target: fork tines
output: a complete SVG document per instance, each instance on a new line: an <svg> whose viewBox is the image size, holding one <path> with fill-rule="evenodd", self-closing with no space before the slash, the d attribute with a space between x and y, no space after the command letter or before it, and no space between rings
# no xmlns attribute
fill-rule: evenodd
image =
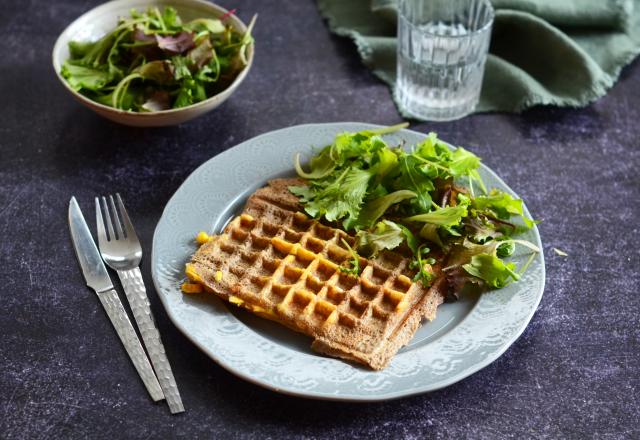
<svg viewBox="0 0 640 440"><path fill-rule="evenodd" d="M105 196L95 198L99 241L100 240L108 241L129 239L133 241L137 240L136 234L126 209L119 193L116 193L117 209L113 195L108 195L109 204ZM106 230L105 227L105 219L106 221ZM114 220L112 222L112 215Z"/></svg>

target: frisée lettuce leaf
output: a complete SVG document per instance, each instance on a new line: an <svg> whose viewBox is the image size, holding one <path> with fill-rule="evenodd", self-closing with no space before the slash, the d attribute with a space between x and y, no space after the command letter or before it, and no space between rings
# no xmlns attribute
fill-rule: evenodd
<svg viewBox="0 0 640 440"><path fill-rule="evenodd" d="M498 189L487 189L479 171L482 159L463 147L453 148L431 133L421 142L406 149L402 143L388 144L382 137L403 128L405 123L377 130L338 133L333 143L324 147L310 159L306 171L297 155L294 166L305 184L288 188L298 197L308 215L339 226L357 235L353 251L372 259L385 250L395 250L413 256L409 267L415 274L414 279L428 285L440 274L445 274L451 293L456 297L466 283L496 289L518 280L539 249L531 243L511 237L537 224L525 214L523 202ZM514 254L517 244L532 252L529 261L519 270L514 262L505 260Z"/></svg>

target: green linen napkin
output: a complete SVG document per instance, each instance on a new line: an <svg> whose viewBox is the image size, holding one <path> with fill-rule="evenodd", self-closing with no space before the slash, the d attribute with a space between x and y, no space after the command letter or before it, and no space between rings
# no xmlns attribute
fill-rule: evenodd
<svg viewBox="0 0 640 440"><path fill-rule="evenodd" d="M640 0L492 0L496 12L489 55L487 61L481 97L475 112L498 111L519 112L534 105L583 106L603 96L618 78L621 69L640 53ZM375 74L393 88L396 74L396 13L394 0L318 0L319 8L334 33L352 38L356 44L363 61Z"/></svg>

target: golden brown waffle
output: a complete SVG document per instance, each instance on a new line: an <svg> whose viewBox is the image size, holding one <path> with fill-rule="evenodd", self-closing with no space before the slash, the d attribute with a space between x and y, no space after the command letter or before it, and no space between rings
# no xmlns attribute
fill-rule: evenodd
<svg viewBox="0 0 640 440"><path fill-rule="evenodd" d="M215 236L195 253L186 270L188 278L224 299L264 317L274 320L314 338L312 348L323 353L364 363L375 369L383 369L399 349L411 339L423 319L434 319L437 306L443 301L439 280L430 289L412 281L407 258L392 252L385 253L374 260L360 259L361 274L357 277L343 272L339 266L345 266L351 257L342 240L353 246L355 239L343 231L326 226L297 211L297 198L291 198L286 188L291 181L279 180L258 191L251 197L242 214L232 220L221 235Z"/></svg>

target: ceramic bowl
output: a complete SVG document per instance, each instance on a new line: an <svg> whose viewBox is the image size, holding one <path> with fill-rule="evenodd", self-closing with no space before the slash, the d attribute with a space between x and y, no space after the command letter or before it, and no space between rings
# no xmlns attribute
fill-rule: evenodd
<svg viewBox="0 0 640 440"><path fill-rule="evenodd" d="M118 17L128 17L131 9L144 10L152 6L162 7L171 6L175 8L182 19L188 21L197 18L218 18L227 13L226 9L211 3L199 0L116 0L98 6L82 15L67 27L58 38L53 49L52 57L53 67L60 81L76 100L100 115L115 122L133 126L165 126L179 124L202 115L220 106L241 84L251 67L254 55L253 44L247 49L248 64L238 75L230 86L223 91L203 101L183 108L152 112L134 112L117 109L98 103L73 90L60 73L64 61L69 58L68 43L73 40L86 41L95 41L116 27ZM236 16L231 13L227 22L240 34L244 33L248 27Z"/></svg>

